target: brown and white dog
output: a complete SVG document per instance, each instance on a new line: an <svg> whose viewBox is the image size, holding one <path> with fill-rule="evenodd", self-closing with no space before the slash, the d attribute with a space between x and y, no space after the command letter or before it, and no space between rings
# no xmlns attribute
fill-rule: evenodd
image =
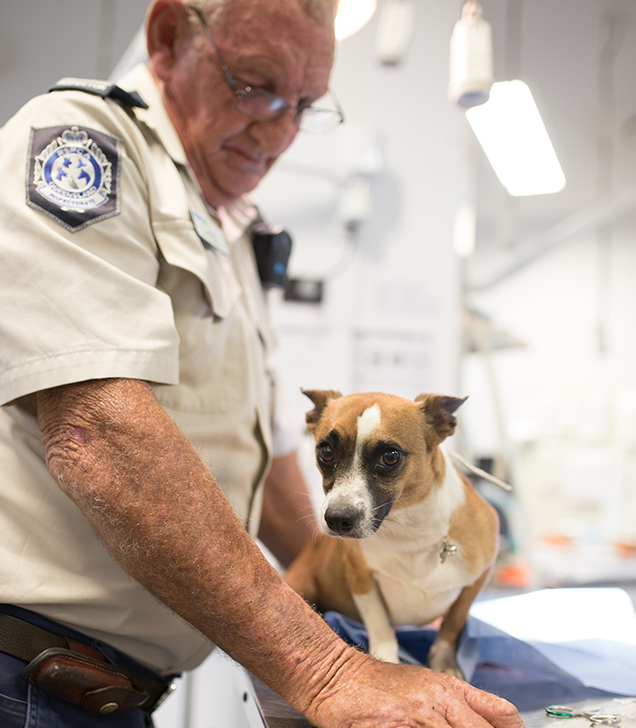
<svg viewBox="0 0 636 728"><path fill-rule="evenodd" d="M343 396L335 391L304 391L316 407L306 415L308 430L315 435L317 464L322 473L325 499L319 516L324 533L306 546L285 575L288 583L321 612L332 609L364 623L368 631L370 653L385 661L398 662L398 643L392 625L426 625L443 616L438 635L429 653L428 664L433 669L463 677L456 660L457 642L467 619L470 606L487 581L497 553L498 519L494 508L481 498L439 446L456 428L454 413L465 400L433 394L422 394L414 401L376 392Z"/></svg>

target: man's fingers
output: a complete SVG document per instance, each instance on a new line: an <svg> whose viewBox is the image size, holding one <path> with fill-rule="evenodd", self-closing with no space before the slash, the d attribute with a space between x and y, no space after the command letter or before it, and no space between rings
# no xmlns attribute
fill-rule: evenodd
<svg viewBox="0 0 636 728"><path fill-rule="evenodd" d="M524 725L515 707L507 701L477 689L465 682L445 674L435 673L429 673L428 678L433 678L427 687L431 694L436 694L439 701L439 711L445 720L446 725L452 728L523 728Z"/></svg>
<svg viewBox="0 0 636 728"><path fill-rule="evenodd" d="M524 724L515 706L506 700L466 685L467 689L465 693L465 699L471 709L476 713L483 717L489 724L495 728L523 728Z"/></svg>
<svg viewBox="0 0 636 728"><path fill-rule="evenodd" d="M357 655L358 667L350 679L337 682L337 689L322 695L312 707L310 720L324 728L398 728L525 728L515 706L507 701L477 689L452 676L421 668L383 663Z"/></svg>
<svg viewBox="0 0 636 728"><path fill-rule="evenodd" d="M466 703L456 703L449 706L445 716L447 725L451 728L494 728L489 719L474 710Z"/></svg>

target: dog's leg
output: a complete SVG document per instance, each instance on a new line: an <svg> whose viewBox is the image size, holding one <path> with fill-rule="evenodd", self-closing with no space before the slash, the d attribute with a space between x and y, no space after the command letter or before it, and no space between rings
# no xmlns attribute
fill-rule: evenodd
<svg viewBox="0 0 636 728"><path fill-rule="evenodd" d="M302 596L308 603L314 604L318 595L318 588L313 567L315 560L314 553L317 547L314 542L309 542L303 549L298 556L292 563L284 575L284 579L292 589Z"/></svg>
<svg viewBox="0 0 636 728"><path fill-rule="evenodd" d="M428 664L431 669L450 674L464 680L464 676L457 662L456 654L460 635L466 623L470 607L486 583L490 575L490 569L485 572L472 584L463 589L444 617L436 638L430 649L428 657Z"/></svg>
<svg viewBox="0 0 636 728"><path fill-rule="evenodd" d="M391 625L385 603L378 587L357 543L347 543L347 547L344 557L346 577L357 609L367 630L369 641L369 653L378 659L394 663L399 663L397 638Z"/></svg>
<svg viewBox="0 0 636 728"><path fill-rule="evenodd" d="M378 659L388 662L399 663L398 650L398 643L395 632L390 623L382 597L376 584L374 583L371 590L365 594L353 594L354 601L358 610L367 629L369 641L369 653Z"/></svg>

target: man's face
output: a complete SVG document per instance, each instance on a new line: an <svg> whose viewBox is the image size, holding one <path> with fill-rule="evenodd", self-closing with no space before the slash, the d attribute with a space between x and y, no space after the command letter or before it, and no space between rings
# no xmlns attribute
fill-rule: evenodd
<svg viewBox="0 0 636 728"><path fill-rule="evenodd" d="M174 61L169 74L162 78L164 101L208 204L217 207L231 204L241 195L254 189L282 152L291 144L297 132L293 110L288 110L281 118L269 121L253 121L242 114L235 108L235 96L225 77L217 53L204 35L193 41L193 34L187 34L174 45ZM239 89L250 86L264 89L284 97L294 106L311 104L327 92L334 51L333 30L319 23L301 10L296 0L235 0L210 28Z"/></svg>

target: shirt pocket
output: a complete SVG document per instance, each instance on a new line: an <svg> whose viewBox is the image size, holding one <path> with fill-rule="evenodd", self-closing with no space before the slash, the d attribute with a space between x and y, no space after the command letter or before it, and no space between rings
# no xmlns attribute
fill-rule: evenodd
<svg viewBox="0 0 636 728"><path fill-rule="evenodd" d="M207 244L199 237L190 221L178 219L167 221L157 221L152 223L154 235L163 256L169 265L188 271L201 280L210 307L215 317L226 319L241 294L241 288L233 269L230 257Z"/></svg>
<svg viewBox="0 0 636 728"><path fill-rule="evenodd" d="M246 330L246 318L241 300L241 288L228 256L203 243L189 221L176 220L153 223L153 229L162 257L157 285L170 296L179 340L179 385L155 385L154 390L160 402L167 407L186 412L205 414L224 413L240 404L249 392L250 353L248 344L249 334Z"/></svg>

